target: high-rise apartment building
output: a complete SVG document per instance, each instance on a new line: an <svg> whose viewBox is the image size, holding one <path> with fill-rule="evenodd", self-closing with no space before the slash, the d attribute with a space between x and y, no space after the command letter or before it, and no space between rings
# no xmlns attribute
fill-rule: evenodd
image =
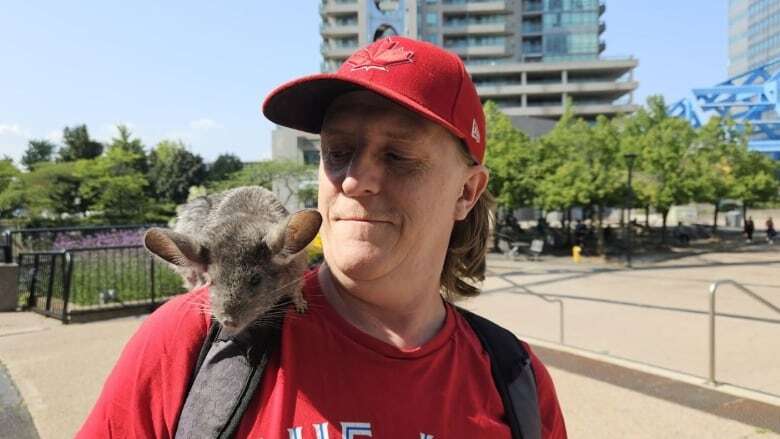
<svg viewBox="0 0 780 439"><path fill-rule="evenodd" d="M571 98L577 114L588 119L600 114L612 115L636 111L632 94L638 84L633 78L633 71L637 64L635 59L600 59L606 43L600 38L606 26L601 17L605 10L605 2L597 0L321 0L322 71L333 71L357 48L383 36L397 34L430 41L458 54L464 61L482 98L493 100L510 116L556 119L562 114L564 99Z"/></svg>
<svg viewBox="0 0 780 439"><path fill-rule="evenodd" d="M729 76L736 76L780 58L780 0L729 0Z"/></svg>

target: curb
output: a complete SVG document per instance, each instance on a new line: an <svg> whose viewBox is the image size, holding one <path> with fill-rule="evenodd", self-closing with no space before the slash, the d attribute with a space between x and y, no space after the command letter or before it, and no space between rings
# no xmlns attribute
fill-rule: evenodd
<svg viewBox="0 0 780 439"><path fill-rule="evenodd" d="M25 439L39 439L38 433L35 427L31 416L23 400L4 365L0 361L0 437L6 438Z"/></svg>
<svg viewBox="0 0 780 439"><path fill-rule="evenodd" d="M615 358L579 349L563 346L529 337L522 337L546 366L583 376L718 416L775 432L780 433L780 397L724 384L713 385L705 383L703 378L634 362Z"/></svg>

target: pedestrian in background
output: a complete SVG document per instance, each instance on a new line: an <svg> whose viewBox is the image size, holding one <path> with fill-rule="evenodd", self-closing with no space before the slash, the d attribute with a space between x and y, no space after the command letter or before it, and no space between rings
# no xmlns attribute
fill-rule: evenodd
<svg viewBox="0 0 780 439"><path fill-rule="evenodd" d="M752 217L748 217L748 218L744 223L744 232L746 236L746 239L748 243L752 243L753 235L755 228L754 221L753 223Z"/></svg>

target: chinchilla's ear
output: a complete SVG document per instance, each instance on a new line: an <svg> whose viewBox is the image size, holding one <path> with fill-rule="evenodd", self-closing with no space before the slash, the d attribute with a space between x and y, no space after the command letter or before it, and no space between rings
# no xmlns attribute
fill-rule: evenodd
<svg viewBox="0 0 780 439"><path fill-rule="evenodd" d="M151 228L144 234L144 245L147 250L168 262L180 266L205 266L209 264L208 250L185 235L167 229L159 228Z"/></svg>
<svg viewBox="0 0 780 439"><path fill-rule="evenodd" d="M294 255L304 249L314 238L318 233L322 220L320 213L315 209L306 209L297 212L289 216L286 222L281 224L280 227L271 234L270 239L267 243L274 253L282 257Z"/></svg>

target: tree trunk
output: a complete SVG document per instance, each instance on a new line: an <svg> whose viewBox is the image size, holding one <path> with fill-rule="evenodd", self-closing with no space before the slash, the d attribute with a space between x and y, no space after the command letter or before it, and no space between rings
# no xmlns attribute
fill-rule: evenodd
<svg viewBox="0 0 780 439"><path fill-rule="evenodd" d="M565 222L565 226L561 231L565 233L566 247L571 246L572 242L571 230L572 212L572 208L570 207L566 209Z"/></svg>
<svg viewBox="0 0 780 439"><path fill-rule="evenodd" d="M501 253L499 246L499 238L498 233L499 225L498 221L499 215L498 207L497 206L493 213L493 217L494 221L493 222L493 248L491 249L491 253Z"/></svg>
<svg viewBox="0 0 780 439"><path fill-rule="evenodd" d="M713 224L712 228L713 236L717 231L717 226L719 211L719 202L715 202L714 205L714 211Z"/></svg>
<svg viewBox="0 0 780 439"><path fill-rule="evenodd" d="M649 224L649 212L650 208L649 204L645 206L645 227L648 232L650 227Z"/></svg>
<svg viewBox="0 0 780 439"><path fill-rule="evenodd" d="M661 242L662 244L666 244L667 221L669 210L666 210L662 211L662 225Z"/></svg>
<svg viewBox="0 0 780 439"><path fill-rule="evenodd" d="M597 253L600 257L605 255L605 241L603 223L603 210L602 205L598 204L597 207L597 218L598 222L597 237Z"/></svg>
<svg viewBox="0 0 780 439"><path fill-rule="evenodd" d="M747 219L747 213L748 207L744 201L743 200L742 209L742 215L743 221Z"/></svg>

